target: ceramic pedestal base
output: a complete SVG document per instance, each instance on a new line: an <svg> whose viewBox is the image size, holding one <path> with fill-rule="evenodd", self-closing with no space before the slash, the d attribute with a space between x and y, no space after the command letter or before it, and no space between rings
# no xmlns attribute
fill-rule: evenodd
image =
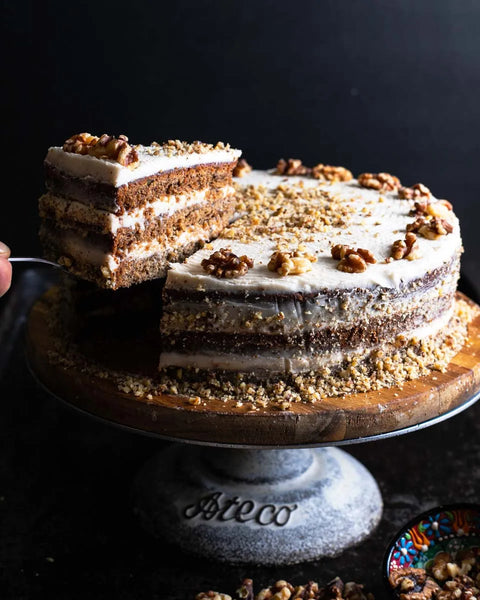
<svg viewBox="0 0 480 600"><path fill-rule="evenodd" d="M367 537L379 522L382 511L382 500L377 484L365 467L344 451L334 448L279 450L238 450L173 444L147 464L139 476L134 489L134 509L146 529L158 537L180 546L183 550L218 560L232 563L274 565L291 564L336 555Z"/></svg>

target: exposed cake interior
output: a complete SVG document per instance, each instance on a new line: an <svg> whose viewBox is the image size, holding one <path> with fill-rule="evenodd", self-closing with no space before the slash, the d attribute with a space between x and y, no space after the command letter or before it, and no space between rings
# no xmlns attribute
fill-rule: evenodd
<svg viewBox="0 0 480 600"><path fill-rule="evenodd" d="M232 172L241 153L221 143L215 146L198 142L192 144L176 141L159 144L129 146L127 138L96 137L81 133L67 141L64 146L50 148L45 159L47 193L42 196L39 204L42 221L40 235L47 258L61 262L75 274L102 287L114 289L165 276L170 261L183 259L204 243L218 235L232 217L234 208Z"/></svg>

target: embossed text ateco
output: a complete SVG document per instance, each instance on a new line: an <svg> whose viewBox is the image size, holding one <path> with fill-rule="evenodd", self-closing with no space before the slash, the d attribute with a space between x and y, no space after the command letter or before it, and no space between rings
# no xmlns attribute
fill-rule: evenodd
<svg viewBox="0 0 480 600"><path fill-rule="evenodd" d="M252 500L243 500L236 496L232 497L228 497L222 492L217 491L201 497L196 503L187 506L183 511L183 516L187 519L192 519L197 518L205 520L215 520L223 522L231 521L235 521L239 523L254 522L262 526L275 526L282 527L286 525L290 519L292 513L298 508L297 504L286 505L264 504L259 504Z"/></svg>

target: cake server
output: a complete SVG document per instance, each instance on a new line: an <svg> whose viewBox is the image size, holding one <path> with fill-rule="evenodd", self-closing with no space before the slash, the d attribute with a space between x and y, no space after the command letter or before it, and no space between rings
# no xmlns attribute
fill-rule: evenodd
<svg viewBox="0 0 480 600"><path fill-rule="evenodd" d="M9 257L9 262L30 262L44 264L60 269L66 272L69 272L63 266L55 262L40 258L36 257Z"/></svg>

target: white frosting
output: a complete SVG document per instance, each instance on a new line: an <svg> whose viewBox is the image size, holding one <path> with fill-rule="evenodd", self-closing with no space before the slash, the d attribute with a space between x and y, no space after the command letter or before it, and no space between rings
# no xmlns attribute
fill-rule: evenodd
<svg viewBox="0 0 480 600"><path fill-rule="evenodd" d="M85 205L79 202L69 200L49 194L45 195L41 201L45 203L45 207L54 206L56 213L56 219L73 218L78 221L90 225L101 224L104 233L115 233L122 228L133 228L137 226L143 229L157 217L167 217L182 209L199 204L204 204L210 189L204 189L186 194L160 196L147 205L119 215ZM225 186L218 190L220 198L225 198L233 194L235 189L231 186Z"/></svg>
<svg viewBox="0 0 480 600"><path fill-rule="evenodd" d="M340 364L346 359L356 356L363 358L367 352L378 348L359 346L353 350L325 351L315 353L310 350L303 351L299 348L288 350L284 348L276 352L263 350L255 354L218 352L214 349L207 349L203 352L192 353L165 351L160 354L159 369L172 366L186 368L212 369L242 371L266 370L272 372L284 372L299 373L319 370L326 367L332 368ZM402 332L406 339L411 339L415 338L421 340L433 336L446 326L453 314L453 307L440 317L421 327Z"/></svg>
<svg viewBox="0 0 480 600"><path fill-rule="evenodd" d="M66 152L60 147L50 147L45 158L46 163L73 177L84 178L118 187L155 174L183 168L192 167L199 165L227 163L232 162L240 157L242 151L235 149L213 149L204 153L174 153L169 155L163 147L143 146L136 146L139 158L139 164L134 168L123 166L115 161L107 159L100 159L92 156Z"/></svg>
<svg viewBox="0 0 480 600"><path fill-rule="evenodd" d="M458 219L452 214L453 233L431 240L418 236L418 241L421 258L412 261L400 260L384 263L390 255L392 244L395 240L404 239L407 225L416 219L409 214L414 202L400 199L395 192L382 193L359 186L357 181L328 183L305 177L284 177L261 171L253 171L237 181L241 186L262 185L273 191L280 184L292 186L299 182L308 187L318 186L341 200L349 210L351 222L345 227L329 227L326 232L314 233L314 241L304 243L309 252L319 257L312 265L312 270L299 275L282 276L268 270L267 266L272 254L276 249L276 243L266 236L256 241L245 242L240 240L219 238L212 243L213 249L201 249L183 263L173 263L167 278L166 288L252 292L313 292L323 288L329 289L370 288L378 286L393 288L404 282L412 281L449 262L462 249ZM228 247L239 256L245 254L254 260L254 266L243 276L231 279L220 279L207 274L201 266L201 261L211 255L214 250ZM332 259L330 250L333 243L369 249L377 259L377 263L369 266L363 273L345 273L337 269L338 260Z"/></svg>
<svg viewBox="0 0 480 600"><path fill-rule="evenodd" d="M151 240L134 244L128 251L118 255L114 255L110 252L106 253L99 248L97 244L91 242L77 233L70 231L64 235L62 242L62 246L66 254L77 262L89 264L97 266L107 266L111 273L115 272L123 261L130 259L145 259L157 254L163 256L191 242L199 241L208 237L208 230L203 231L199 228L192 228L192 230L183 232L167 245L164 240Z"/></svg>

